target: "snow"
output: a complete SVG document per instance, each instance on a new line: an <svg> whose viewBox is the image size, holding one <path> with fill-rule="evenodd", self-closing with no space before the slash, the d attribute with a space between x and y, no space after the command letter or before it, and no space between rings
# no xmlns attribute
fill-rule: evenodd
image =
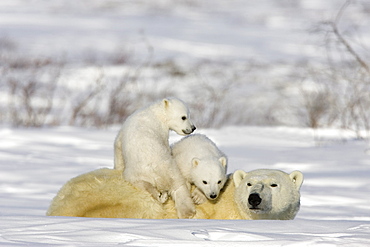
<svg viewBox="0 0 370 247"><path fill-rule="evenodd" d="M113 142L119 127L104 130L98 130L69 127L34 129L15 129L3 127L0 131L0 226L0 245L9 246L107 246L117 245L134 246L238 246L287 246L370 246L370 156L366 152L368 147L365 141L355 139L353 133L341 130L327 129L317 130L315 134L311 129L280 127L242 127L238 126L219 129L200 129L195 132L206 134L229 156L228 172L233 172L238 169L249 170L263 168L280 169L286 172L297 170L303 171L305 178L301 191L301 208L296 218L291 221L193 220L97 219L93 218L47 217L45 214L50 202L64 183L75 176L103 167L113 168ZM169 142L174 142L181 137L172 133Z"/></svg>

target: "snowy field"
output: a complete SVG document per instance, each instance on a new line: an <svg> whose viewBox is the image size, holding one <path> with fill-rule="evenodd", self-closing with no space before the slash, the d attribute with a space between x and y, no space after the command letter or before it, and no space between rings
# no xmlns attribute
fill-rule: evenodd
<svg viewBox="0 0 370 247"><path fill-rule="evenodd" d="M298 170L302 171L305 177L301 192L301 210L293 221L175 220L107 219L56 217L45 216L49 203L63 184L72 177L103 167L113 167L113 141L119 128L104 130L90 130L68 127L46 129L17 129L1 128L0 133L0 245L9 246L105 246L121 245L132 246L283 246L370 246L370 156L365 142L354 139L352 133L333 130L319 130L314 139L311 129L304 129L280 127L271 128L259 127L229 127L216 130L212 129L196 130L207 135L229 156L229 174L237 169L251 170L261 168L280 169L287 172ZM173 134L170 139L172 143L180 137Z"/></svg>

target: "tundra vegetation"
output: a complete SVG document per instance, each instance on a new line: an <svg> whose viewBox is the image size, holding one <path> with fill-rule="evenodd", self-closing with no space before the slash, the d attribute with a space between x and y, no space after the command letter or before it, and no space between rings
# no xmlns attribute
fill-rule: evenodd
<svg viewBox="0 0 370 247"><path fill-rule="evenodd" d="M103 128L122 123L134 110L160 98L174 96L181 98L188 103L193 117L199 127L206 128L218 128L228 125L281 125L317 128L335 127L354 131L359 139L369 137L370 125L370 78L369 47L363 44L355 24L345 20L346 25L340 25L346 17L345 13L353 1L347 1L340 9L334 18L319 22L309 31L321 38L322 46L317 46L327 57L325 61L263 62L254 60L234 62L230 61L198 60L191 63L183 63L173 59L158 61L152 60L155 49L144 36L147 53L146 57L138 57L128 48L118 49L111 54L103 56L92 51L80 57L78 61L61 56L40 57L23 55L16 41L6 36L0 37L0 124L16 127L36 127L66 125Z"/></svg>

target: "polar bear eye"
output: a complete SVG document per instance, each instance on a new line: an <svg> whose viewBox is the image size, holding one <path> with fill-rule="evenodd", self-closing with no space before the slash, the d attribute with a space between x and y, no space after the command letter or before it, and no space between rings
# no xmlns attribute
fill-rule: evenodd
<svg viewBox="0 0 370 247"><path fill-rule="evenodd" d="M252 184L251 183L247 183L247 186L252 186Z"/></svg>
<svg viewBox="0 0 370 247"><path fill-rule="evenodd" d="M277 187L279 185L275 184L271 184L271 187Z"/></svg>
<svg viewBox="0 0 370 247"><path fill-rule="evenodd" d="M218 184L221 184L221 180L220 181L219 179Z"/></svg>
<svg viewBox="0 0 370 247"><path fill-rule="evenodd" d="M183 120L185 121L187 118L186 116L183 116L182 119Z"/></svg>
<svg viewBox="0 0 370 247"><path fill-rule="evenodd" d="M208 184L206 183L208 182L203 180L203 184Z"/></svg>

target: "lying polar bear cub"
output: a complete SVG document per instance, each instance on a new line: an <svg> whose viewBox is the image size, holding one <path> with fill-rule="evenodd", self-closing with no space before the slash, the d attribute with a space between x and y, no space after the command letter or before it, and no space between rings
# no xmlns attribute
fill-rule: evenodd
<svg viewBox="0 0 370 247"><path fill-rule="evenodd" d="M193 203L200 204L204 203L207 199L214 200L217 198L227 179L226 175L227 159L226 155L219 150L215 144L207 136L200 134L194 134L183 138L179 141L171 146L172 154L176 164L184 177L189 191L191 190L191 184L196 186L192 193Z"/></svg>
<svg viewBox="0 0 370 247"><path fill-rule="evenodd" d="M52 201L47 212L47 216L61 216L107 218L127 218L160 219L177 218L176 210L172 199L163 204L154 199L147 191L136 188L122 178L122 171L104 168L80 175L67 182L59 191ZM208 200L204 203L196 206L196 213L193 217L199 219L237 219L256 220L260 219L283 220L293 220L299 210L300 204L300 190L303 180L303 174L297 170L289 174L278 170L267 169L248 172L238 171L230 176L218 198L214 201Z"/></svg>

